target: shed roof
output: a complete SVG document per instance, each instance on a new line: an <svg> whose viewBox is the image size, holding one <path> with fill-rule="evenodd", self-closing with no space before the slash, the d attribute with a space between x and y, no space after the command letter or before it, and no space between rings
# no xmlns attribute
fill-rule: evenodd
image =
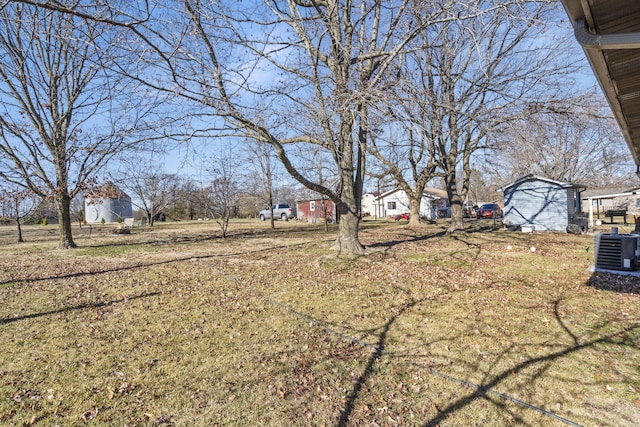
<svg viewBox="0 0 640 427"><path fill-rule="evenodd" d="M575 37L581 45L600 84L612 110L621 128L634 160L640 171L640 75L638 71L640 67L640 0L561 0L573 24Z"/></svg>
<svg viewBox="0 0 640 427"><path fill-rule="evenodd" d="M544 177L532 174L530 174L525 176L518 179L512 183L499 188L497 190L503 192L510 188L520 184L527 181L541 181L549 183L565 188L585 189L587 188L585 185L573 183L559 181Z"/></svg>

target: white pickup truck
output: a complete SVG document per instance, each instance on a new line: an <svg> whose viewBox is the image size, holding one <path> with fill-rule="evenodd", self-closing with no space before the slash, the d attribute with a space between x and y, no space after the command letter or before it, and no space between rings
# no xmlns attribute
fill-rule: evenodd
<svg viewBox="0 0 640 427"><path fill-rule="evenodd" d="M280 219L284 221L295 218L295 210L287 204L273 204L273 213L274 219ZM261 221L271 218L269 207L260 211L258 215Z"/></svg>

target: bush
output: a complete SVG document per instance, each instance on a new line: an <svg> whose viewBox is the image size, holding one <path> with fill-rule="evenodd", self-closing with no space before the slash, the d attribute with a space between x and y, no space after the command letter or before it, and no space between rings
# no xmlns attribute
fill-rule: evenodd
<svg viewBox="0 0 640 427"><path fill-rule="evenodd" d="M577 235L582 234L582 229L579 225L575 224L569 224L566 229L567 233L571 234L575 234Z"/></svg>

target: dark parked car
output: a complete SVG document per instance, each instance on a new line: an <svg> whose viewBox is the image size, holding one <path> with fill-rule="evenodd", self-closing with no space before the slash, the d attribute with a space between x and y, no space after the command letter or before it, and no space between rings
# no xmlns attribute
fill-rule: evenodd
<svg viewBox="0 0 640 427"><path fill-rule="evenodd" d="M503 211L498 204L492 203L487 204L483 204L476 212L477 218L503 218Z"/></svg>

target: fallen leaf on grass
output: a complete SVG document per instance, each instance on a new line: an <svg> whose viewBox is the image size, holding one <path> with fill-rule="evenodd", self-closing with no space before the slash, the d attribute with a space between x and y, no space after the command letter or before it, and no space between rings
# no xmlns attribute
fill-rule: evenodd
<svg viewBox="0 0 640 427"><path fill-rule="evenodd" d="M154 422L155 425L166 424L171 424L172 422L170 417L166 416L163 415L155 419Z"/></svg>
<svg viewBox="0 0 640 427"><path fill-rule="evenodd" d="M92 407L92 408L86 411L82 414L81 414L79 418L85 422L90 420L96 417L98 413L98 408L96 407Z"/></svg>

